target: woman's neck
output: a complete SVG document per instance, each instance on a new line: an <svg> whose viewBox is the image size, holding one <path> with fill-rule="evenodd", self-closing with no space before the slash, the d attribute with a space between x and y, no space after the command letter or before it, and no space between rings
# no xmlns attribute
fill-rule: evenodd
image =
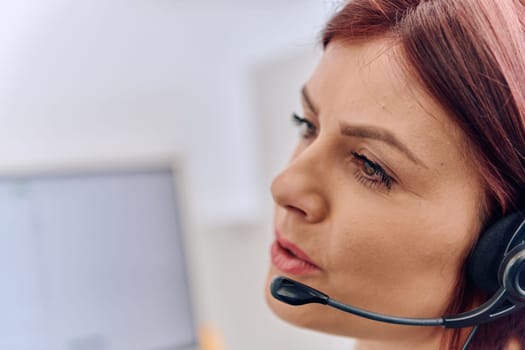
<svg viewBox="0 0 525 350"><path fill-rule="evenodd" d="M434 332L430 335L423 337L407 337L403 339L387 340L357 340L355 350L411 350L415 349L420 350L441 350L446 343L450 340L456 330L440 328L438 331ZM472 328L462 328L459 335L460 340L459 344L463 344L466 340Z"/></svg>
<svg viewBox="0 0 525 350"><path fill-rule="evenodd" d="M432 336L422 337L412 337L403 339L387 340L357 340L355 350L411 350L415 349L420 350L440 350L446 331L440 329L439 331L432 334Z"/></svg>

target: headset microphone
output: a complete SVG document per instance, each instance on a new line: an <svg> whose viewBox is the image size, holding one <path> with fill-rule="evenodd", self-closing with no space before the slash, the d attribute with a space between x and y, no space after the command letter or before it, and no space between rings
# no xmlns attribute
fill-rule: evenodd
<svg viewBox="0 0 525 350"><path fill-rule="evenodd" d="M385 315L362 309L342 303L331 298L327 295L313 288L288 278L280 276L273 279L270 288L272 296L285 303L296 306L313 303L317 303L327 305L345 312L373 320L383 322L402 325L417 326L443 326L447 328L457 328L470 326L474 326L462 347L462 350L466 350L470 344L478 328L479 324L493 320L513 312L525 305L523 301L519 307L513 303L508 304L507 297L507 291L503 288L488 301L479 307L468 312L450 316L445 316L438 318L413 318Z"/></svg>
<svg viewBox="0 0 525 350"><path fill-rule="evenodd" d="M285 277L279 276L273 279L270 288L272 296L285 303L296 306L313 303L324 304L340 310L349 313L376 321L403 325L420 326L443 326L447 328L458 328L478 325L505 316L518 308L517 304L507 302L507 292L503 289L497 293L489 300L480 306L468 312L436 318L413 318L385 315L366 310L342 303L311 287ZM525 306L523 304L518 307Z"/></svg>

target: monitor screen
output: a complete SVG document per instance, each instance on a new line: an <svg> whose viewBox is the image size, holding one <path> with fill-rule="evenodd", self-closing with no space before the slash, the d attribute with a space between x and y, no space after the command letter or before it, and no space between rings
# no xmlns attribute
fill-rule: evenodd
<svg viewBox="0 0 525 350"><path fill-rule="evenodd" d="M0 176L0 274L2 281L0 292L0 349L21 350L158 350L192 349L196 348L196 336L185 262L177 192L174 180L178 174L170 167L156 169L111 171L97 171L44 175Z"/></svg>

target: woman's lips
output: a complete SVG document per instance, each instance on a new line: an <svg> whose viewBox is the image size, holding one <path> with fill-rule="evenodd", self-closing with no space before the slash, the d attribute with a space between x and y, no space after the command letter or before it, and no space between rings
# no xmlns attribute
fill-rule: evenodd
<svg viewBox="0 0 525 350"><path fill-rule="evenodd" d="M273 264L280 270L286 273L297 275L302 275L311 274L320 271L320 269L306 254L293 244L283 239L278 236L271 246L271 259Z"/></svg>

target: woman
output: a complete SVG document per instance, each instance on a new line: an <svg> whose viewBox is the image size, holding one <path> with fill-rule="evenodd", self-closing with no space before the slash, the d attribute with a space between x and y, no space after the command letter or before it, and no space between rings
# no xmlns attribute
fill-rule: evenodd
<svg viewBox="0 0 525 350"><path fill-rule="evenodd" d="M317 68L302 90L303 115L293 117L300 126L302 136L287 168L275 178L271 189L275 204L275 239L271 249L272 262L268 276L268 284L276 275L284 275L321 290L337 300L380 313L425 318L467 311L483 303L490 295L473 286L465 272L466 261L485 228L500 218L525 206L525 7L519 0L355 0L348 3L330 20L323 33L324 54ZM294 307L274 299L268 291L267 302L278 316L298 326L356 338L358 350L435 349L460 349L470 333L470 328L447 329L440 327L400 326L368 320L316 304ZM508 316L479 326L468 349L525 349L525 314L522 309Z"/></svg>

